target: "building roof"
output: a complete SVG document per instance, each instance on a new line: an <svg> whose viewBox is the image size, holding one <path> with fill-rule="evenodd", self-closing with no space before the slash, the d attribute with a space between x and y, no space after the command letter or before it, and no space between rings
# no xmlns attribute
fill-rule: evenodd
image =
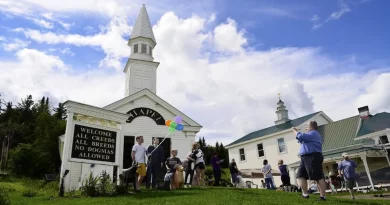
<svg viewBox="0 0 390 205"><path fill-rule="evenodd" d="M362 123L360 128L358 132L356 137L362 136L368 134L386 129L386 128L390 128L390 113L384 112L380 113L378 113L372 116L370 116L370 118L362 120Z"/></svg>
<svg viewBox="0 0 390 205"><path fill-rule="evenodd" d="M132 39L139 37L149 38L153 40L156 44L156 42L152 28L148 15L145 5L143 5L138 16L132 31L131 38Z"/></svg>
<svg viewBox="0 0 390 205"><path fill-rule="evenodd" d="M283 131L289 129L293 127L296 127L302 124L310 119L316 115L321 112L317 112L292 120L291 120L282 124L276 125L259 130L246 135L243 137L233 142L226 146L229 146L247 141L265 136Z"/></svg>
<svg viewBox="0 0 390 205"><path fill-rule="evenodd" d="M355 141L354 138L356 135L359 126L360 120L360 116L354 116L349 118L348 118L331 123L326 124L318 127L318 131L323 138L323 152L326 152L332 150L363 143L363 140L359 140Z"/></svg>

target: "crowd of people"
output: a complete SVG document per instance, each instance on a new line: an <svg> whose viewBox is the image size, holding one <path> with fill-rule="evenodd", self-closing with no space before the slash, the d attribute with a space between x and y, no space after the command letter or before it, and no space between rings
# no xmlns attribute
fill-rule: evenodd
<svg viewBox="0 0 390 205"><path fill-rule="evenodd" d="M164 184L163 188L170 189L170 183L177 167L181 165L185 167L185 171L184 188L191 187L193 178L195 173L198 186L206 186L204 173L205 169L204 155L198 143L194 143L191 151L187 154L186 159L182 162L177 156L178 152L174 149L171 150L171 155L168 159L164 160L162 147L158 146L159 142L158 138L153 138L153 144L146 149L141 144L145 141L141 135L136 138L137 143L132 150L132 156L133 162L139 163L139 167L137 170L138 177L137 188L139 190L144 177L147 176L146 188L157 188L157 178L164 165L167 170L164 179ZM300 132L297 128L293 127L292 129L300 145L299 155L301 158L300 164L296 175L299 188L302 192L302 198L308 199L311 192L318 191L320 195L319 200L323 201L326 200L325 192L328 184L332 185L332 181L326 183L323 168L323 164L324 158L322 152L322 145L323 141L322 137L317 130L318 126L316 121L311 121L307 127L305 133ZM356 163L350 159L346 152L341 156L345 159L338 165L338 177L344 179L352 197L350 198L354 199L353 191L356 175L355 171ZM261 184L263 188L271 189L275 189L272 173L272 169L267 160L264 160L261 172L263 173L265 182ZM280 172L283 190L290 192L292 187L290 181L289 170L282 160L278 160L278 167ZM215 152L210 162L213 168L215 185L218 186L221 179L221 172L220 163L224 161L219 159ZM240 172L234 159L232 159L229 165L230 172L233 185L237 186L242 179ZM308 181L313 181L312 185L308 187Z"/></svg>
<svg viewBox="0 0 390 205"><path fill-rule="evenodd" d="M147 148L143 147L142 145L144 141L143 136L137 136L136 141L137 143L133 146L131 155L133 163L138 163L138 168L136 172L137 178L136 189L140 190L141 185L146 176L146 189L154 188L158 188L158 179L165 166L166 170L167 170L164 177L164 184L162 188L169 190L171 189L170 184L177 168L181 165L181 166L185 167L185 173L184 188L191 187L194 176L195 173L198 186L206 186L204 179L204 169L205 171L204 155L200 147L199 143L194 143L192 146L192 150L187 154L186 159L182 162L177 156L178 152L175 148L171 150L171 156L165 160L164 157L163 148L159 144L159 138L153 138L153 144ZM220 161L215 161L214 159L213 164L219 165ZM216 169L220 167L218 166L212 166ZM217 180L219 176L215 176Z"/></svg>

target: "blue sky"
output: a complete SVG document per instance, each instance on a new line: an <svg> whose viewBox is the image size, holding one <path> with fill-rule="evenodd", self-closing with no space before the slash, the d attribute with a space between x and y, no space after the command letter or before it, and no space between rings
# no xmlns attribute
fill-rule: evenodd
<svg viewBox="0 0 390 205"><path fill-rule="evenodd" d="M123 97L124 83L123 67L130 53L127 43L140 8L145 2L157 41L154 58L161 63L158 69L157 94L205 126L201 135L210 135L212 139L229 142L241 135L272 124L275 119L276 93L281 92L293 119L314 111L322 110L335 120L355 115L358 106L368 105L376 112L389 111L390 94L382 89L390 87L390 45L390 28L388 24L390 2L385 0L278 0L271 1L259 0L252 1L216 0L187 1L177 0L151 1L101 0L69 0L58 6L50 0L22 0L18 2L3 0L0 4L0 71L5 74L0 77L0 91L8 100L17 101L28 94L36 95L37 100L42 95L50 95L55 103L69 99L99 106L103 106ZM227 113L225 119L219 119L214 112Z"/></svg>
<svg viewBox="0 0 390 205"><path fill-rule="evenodd" d="M182 17L189 17L194 13L205 16L213 13L217 14L215 24L226 21L227 17L237 21L239 29L245 29L249 47L260 50L264 50L276 47L321 47L329 55L336 58L343 58L351 56L358 56L363 63L378 61L387 63L390 55L390 41L388 37L390 33L390 27L386 26L390 14L386 11L390 5L390 1L378 0L358 0L342 1L338 0L320 1L302 0L280 1L249 1L217 0L211 2L201 1L197 3L181 4L183 1L166 1L177 6L174 11ZM66 17L69 22L75 22L69 31L57 26L54 30L58 33L69 33L85 35L90 35L99 32L98 26L106 24L109 18L91 14L73 14ZM23 38L24 34L7 31L7 29L21 27L45 30L22 16L15 16L11 18L4 16L0 20L1 27L0 32L1 36ZM81 52L85 54L65 58L73 64L82 66L102 57L102 53L95 49L86 47L72 47L73 52ZM149 11L152 24L156 24L164 12L171 11L166 6L154 13ZM347 5L349 11L344 13L337 19L324 22L335 12L340 12L343 4ZM316 14L319 18L318 23L324 23L320 28L313 29L314 22L312 20ZM33 42L32 46L41 49L48 49L52 46ZM12 53L0 50L1 57L11 57ZM130 22L134 21L136 13L128 17ZM86 29L87 26L93 28L93 30ZM129 39L130 34L124 36Z"/></svg>

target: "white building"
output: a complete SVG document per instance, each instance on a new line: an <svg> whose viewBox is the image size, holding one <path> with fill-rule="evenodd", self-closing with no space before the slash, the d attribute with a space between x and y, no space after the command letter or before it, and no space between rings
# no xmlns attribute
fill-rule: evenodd
<svg viewBox="0 0 390 205"><path fill-rule="evenodd" d="M85 176L92 172L95 176L106 170L115 180L123 170L131 166L131 149L135 142L135 137L140 135L144 136L144 146L146 147L152 144L152 137L164 138L168 133L168 127L164 125L166 120L172 120L177 116L182 116L184 130L171 133L162 145L164 149L165 157L169 157L170 150L173 148L178 150L178 157L183 159L191 149L191 145L195 140L195 136L200 130L202 126L156 95L156 71L160 63L154 61L153 52L156 42L146 9L144 4L135 23L128 45L131 49L131 54L124 69L126 78L125 91L125 98L101 108L70 101L65 102L68 114L66 133L60 137L60 150L62 162L61 177L67 169L69 173L65 178L65 190L79 188ZM102 130L101 135L104 131L111 132L106 136L114 136L107 141L107 138L100 138L107 144L102 144L98 153L92 152L99 149L93 149L91 139L85 140L77 137L82 136L79 125ZM88 153L81 153L84 149L93 150ZM99 153L109 153L105 155L99 155ZM94 135L88 137L97 139ZM108 146L110 150L103 150ZM78 136L75 132L80 132ZM93 133L101 132L98 130ZM107 145L108 141L112 143Z"/></svg>
<svg viewBox="0 0 390 205"><path fill-rule="evenodd" d="M377 187L386 184L390 184L390 156L387 150L390 149L390 113L383 112L372 115L369 112L368 106L358 108L359 115L354 116L334 122L322 112L313 113L293 120L289 120L287 111L283 102L279 100L276 113L278 118L274 126L253 132L241 138L226 146L228 150L230 159L234 158L240 171L243 173L245 181L251 181L260 186L263 179L261 172L263 165L263 160L267 159L272 168L272 172L274 176L274 182L276 186L281 186L280 174L277 164L281 158L289 168L291 183L296 185L296 172L300 163L300 159L298 155L300 146L291 128L296 127L304 132L306 124L313 120L317 121L318 125L318 131L323 138L323 153L324 159L323 168L325 176L330 172L337 173L337 164L342 161L342 153L347 152L352 160L354 160L357 164L356 172L358 176L357 181L360 186L366 186Z"/></svg>
<svg viewBox="0 0 390 205"><path fill-rule="evenodd" d="M278 187L281 183L277 162L282 159L286 165L299 161L298 153L300 147L291 128L296 127L304 131L307 124L313 120L317 121L319 126L333 121L323 112L317 112L296 119L290 120L288 116L288 111L284 105L283 101L279 99L276 112L277 116L277 119L274 126L268 127L248 134L242 137L226 146L228 150L230 159L234 158L240 171L245 176L244 181L253 181L254 184L261 185L261 181L263 178L262 174L259 175L263 166L263 160L267 159L272 168L272 172L274 176L274 183ZM292 184L296 184L295 174L290 174ZM292 169L289 173L293 173Z"/></svg>

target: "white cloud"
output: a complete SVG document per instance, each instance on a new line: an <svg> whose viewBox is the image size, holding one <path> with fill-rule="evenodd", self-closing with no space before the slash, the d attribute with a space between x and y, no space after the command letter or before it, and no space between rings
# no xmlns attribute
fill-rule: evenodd
<svg viewBox="0 0 390 205"><path fill-rule="evenodd" d="M319 48L277 48L260 51L246 49L247 42L244 31L237 28L237 23L232 19L208 29L208 19L195 15L184 19L177 16L172 12L165 13L153 28L157 42L154 52L155 60L161 63L158 69L157 94L170 103L204 126L199 136L204 135L209 144L216 140L221 141L225 144L249 132L272 125L276 119L276 111L277 93L281 93L291 118L295 118L316 111L322 110L335 120L357 114L357 105L368 104L373 110L384 111L390 108L380 102L390 96L381 86L388 87L388 71L361 73L347 72L333 75L332 71L345 67L345 63L328 57ZM17 61L0 61L0 73L6 73L0 76L0 87L6 98L17 101L29 93L38 98L48 93L60 101L69 99L98 106L104 106L123 97L125 76L122 71L123 67L118 61L129 56L130 50L124 37L131 32L131 27L124 17L117 16L97 34L84 36L77 34L62 35L52 32L43 33L37 30L17 28L30 39L40 43L88 46L101 49L107 55L101 61L101 66L115 67L116 70L93 69L87 72L81 71L68 65L57 56L30 49L23 49L17 52ZM350 61L348 65L351 69L362 66ZM236 53L229 55L219 55L219 51ZM217 51L218 55L211 54Z"/></svg>
<svg viewBox="0 0 390 205"><path fill-rule="evenodd" d="M342 2L340 6L340 10L332 13L330 16L327 21L333 20L337 20L338 19L343 15L346 13L347 13L351 11L347 4L343 2Z"/></svg>
<svg viewBox="0 0 390 205"><path fill-rule="evenodd" d="M62 101L70 99L86 103L99 104L106 104L112 102L113 99L120 97L124 93L119 89L112 89L115 87L124 87L121 83L123 77L120 73L110 74L101 70L99 71L80 73L70 68L57 56L49 55L39 51L31 49L23 49L16 53L17 61L0 61L0 71L2 74L0 77L0 87L2 91L2 95L5 99L18 101L31 93L33 97L38 98L45 94L49 94L54 97L57 101ZM101 98L101 93L110 93L111 98Z"/></svg>
<svg viewBox="0 0 390 205"><path fill-rule="evenodd" d="M59 51L63 54L66 54L72 56L73 56L76 54L74 53L69 49L71 48L65 48Z"/></svg>
<svg viewBox="0 0 390 205"><path fill-rule="evenodd" d="M311 21L316 22L320 19L318 15L316 14L312 16L314 17L311 18Z"/></svg>
<svg viewBox="0 0 390 205"><path fill-rule="evenodd" d="M6 51L13 51L18 50L23 48L28 47L28 45L32 42L28 41L24 41L20 39L16 38L11 42L2 44L3 49Z"/></svg>
<svg viewBox="0 0 390 205"><path fill-rule="evenodd" d="M53 28L53 24L52 23L42 19L38 19L32 18L31 20L36 24L39 26L49 29L52 29Z"/></svg>
<svg viewBox="0 0 390 205"><path fill-rule="evenodd" d="M237 23L233 20L229 18L227 21L227 23L221 24L214 29L214 42L217 50L221 51L236 52L242 52L243 50L242 46L243 46L247 44L247 40L244 36L245 30L237 31Z"/></svg>
<svg viewBox="0 0 390 205"><path fill-rule="evenodd" d="M80 12L89 12L100 13L105 15L109 17L120 16L124 15L128 12L131 7L119 3L122 1L110 0L72 0L62 1L59 7L58 2L50 0L21 0L17 1L11 0L0 0L0 11L4 11L11 14L16 15L25 15L32 16L36 10L47 10L50 12L45 12L43 15L50 18L50 13L63 12L69 12L73 13ZM121 2L126 2L125 0Z"/></svg>
<svg viewBox="0 0 390 205"><path fill-rule="evenodd" d="M70 44L78 46L87 46L98 47L102 49L106 54L105 59L101 60L100 65L102 67L111 67L115 68L119 70L123 69L122 64L118 61L122 58L128 56L130 52L125 39L123 39L123 36L128 35L131 31L131 27L128 25L126 20L122 18L116 17L110 22L108 26L102 27L100 33L94 35L88 36L84 36L77 34L68 34L64 35L51 32L41 33L40 31L36 30L25 29L21 28L15 29L15 31L20 31L24 33L26 37L36 41L40 43L55 44L65 43L66 44Z"/></svg>
<svg viewBox="0 0 390 205"><path fill-rule="evenodd" d="M53 13L51 12L45 12L47 13L43 13L40 15L46 18L46 19L51 20L53 19Z"/></svg>
<svg viewBox="0 0 390 205"><path fill-rule="evenodd" d="M67 30L69 30L71 26L75 25L73 24L67 23L62 21L58 21L58 22L61 26Z"/></svg>
<svg viewBox="0 0 390 205"><path fill-rule="evenodd" d="M347 4L343 1L341 1L340 5L340 9L339 11L331 12L333 13L329 16L327 20L326 20L322 23L318 23L319 18L318 15L314 15L311 20L312 20L314 24L313 25L312 29L314 30L318 29L324 25L325 24L329 22L329 21L336 20L340 19L343 15L349 12L351 12L351 10ZM362 1L361 3L363 3Z"/></svg>
<svg viewBox="0 0 390 205"><path fill-rule="evenodd" d="M214 12L207 21L207 23L211 23L215 21L216 19L216 15Z"/></svg>

